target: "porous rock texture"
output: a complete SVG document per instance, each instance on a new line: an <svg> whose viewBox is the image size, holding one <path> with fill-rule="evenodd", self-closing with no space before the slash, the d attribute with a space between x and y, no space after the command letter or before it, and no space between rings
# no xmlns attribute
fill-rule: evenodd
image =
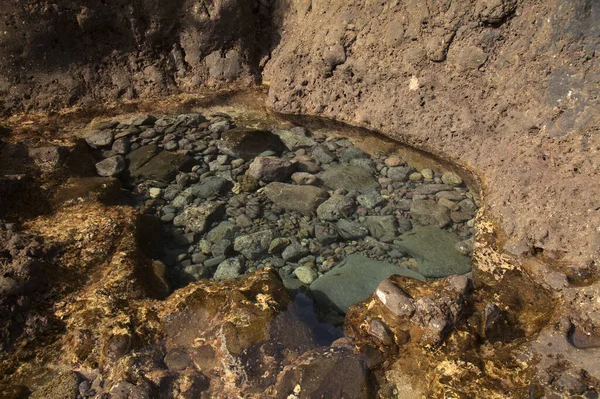
<svg viewBox="0 0 600 399"><path fill-rule="evenodd" d="M600 215L599 186L590 184L597 176L600 159L598 155L600 116L599 87L600 3L586 0L537 2L512 0L438 1L407 0L386 2L309 0L279 2L282 37L263 73L264 81L270 83L268 106L283 113L315 114L373 128L391 137L454 160L478 173L483 180L489 214L510 238L506 249L519 254L538 249L553 258L563 258L581 267L598 259Z"/></svg>

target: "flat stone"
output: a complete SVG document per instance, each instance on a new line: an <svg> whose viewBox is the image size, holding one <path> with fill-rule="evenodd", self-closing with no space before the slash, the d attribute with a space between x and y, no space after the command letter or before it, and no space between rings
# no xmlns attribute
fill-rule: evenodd
<svg viewBox="0 0 600 399"><path fill-rule="evenodd" d="M130 141L128 137L124 137L116 140L114 142L111 148L112 150L118 154L123 155L127 154L130 150L131 145Z"/></svg>
<svg viewBox="0 0 600 399"><path fill-rule="evenodd" d="M310 252L307 248L296 242L286 247L282 254L282 258L286 261L293 262L307 255Z"/></svg>
<svg viewBox="0 0 600 399"><path fill-rule="evenodd" d="M206 238L209 242L214 243L218 242L222 240L229 240L233 238L235 233L239 230L237 226L233 222L229 221L223 221L216 226L207 233Z"/></svg>
<svg viewBox="0 0 600 399"><path fill-rule="evenodd" d="M399 166L397 167L389 167L387 173L387 177L391 179L395 182L404 182L408 180L410 174L415 170L409 166Z"/></svg>
<svg viewBox="0 0 600 399"><path fill-rule="evenodd" d="M457 204L454 202L445 198L439 198L437 203L443 206L444 206L452 211L457 211L459 208L458 204Z"/></svg>
<svg viewBox="0 0 600 399"><path fill-rule="evenodd" d="M265 230L247 235L236 237L234 244L234 250L240 253L250 260L254 260L258 258L263 254L266 253L273 239L273 232L270 230Z"/></svg>
<svg viewBox="0 0 600 399"><path fill-rule="evenodd" d="M459 207L461 212L468 214L472 216L476 213L478 208L477 207L474 202L470 199L464 199L458 203L458 207Z"/></svg>
<svg viewBox="0 0 600 399"><path fill-rule="evenodd" d="M137 117L133 120L131 124L134 126L153 126L157 119L157 118L151 115L142 115Z"/></svg>
<svg viewBox="0 0 600 399"><path fill-rule="evenodd" d="M402 160L399 157L393 156L385 159L384 164L389 167L394 167L399 166L402 164Z"/></svg>
<svg viewBox="0 0 600 399"><path fill-rule="evenodd" d="M353 146L346 148L341 151L339 157L340 161L348 163L353 160L362 159L368 158L368 154L367 154L361 150Z"/></svg>
<svg viewBox="0 0 600 399"><path fill-rule="evenodd" d="M453 190L451 191L441 191L436 193L435 195L438 200L442 199L446 199L452 201L460 201L465 198L463 196L460 192Z"/></svg>
<svg viewBox="0 0 600 399"><path fill-rule="evenodd" d="M316 272L311 267L305 266L300 266L294 270L294 274L298 279L298 280L304 284L310 285L313 281L317 279L318 276Z"/></svg>
<svg viewBox="0 0 600 399"><path fill-rule="evenodd" d="M279 253L288 246L291 242L290 238L284 237L280 237L273 239L269 247L268 252L270 254Z"/></svg>
<svg viewBox="0 0 600 399"><path fill-rule="evenodd" d="M347 257L311 284L310 289L318 303L326 304L335 309L344 313L354 304L366 299L375 292L381 281L393 275L399 275L424 280L423 276L415 271L392 264L376 261L362 255L354 254Z"/></svg>
<svg viewBox="0 0 600 399"><path fill-rule="evenodd" d="M362 206L367 209L372 209L377 206L383 203L384 200L380 193L376 190L372 190L368 192L357 197L357 202Z"/></svg>
<svg viewBox="0 0 600 399"><path fill-rule="evenodd" d="M381 241L386 242L392 242L396 238L397 232L397 222L395 216L367 216L363 223L368 229L371 236Z"/></svg>
<svg viewBox="0 0 600 399"><path fill-rule="evenodd" d="M105 159L99 162L95 165L98 175L105 177L113 177L118 175L125 170L125 161L123 157L118 155Z"/></svg>
<svg viewBox="0 0 600 399"><path fill-rule="evenodd" d="M230 258L220 263L214 275L213 279L216 281L222 281L236 278L240 276L243 270L243 264L241 259L237 258Z"/></svg>
<svg viewBox="0 0 600 399"><path fill-rule="evenodd" d="M235 158L241 158L246 160L250 160L255 157L266 151L272 151L279 155L286 149L285 145L278 136L268 131L242 128L234 128L222 134L221 140L217 144L220 151Z"/></svg>
<svg viewBox="0 0 600 399"><path fill-rule="evenodd" d="M451 220L456 223L466 222L472 218L472 215L461 212L456 211L450 213Z"/></svg>
<svg viewBox="0 0 600 399"><path fill-rule="evenodd" d="M267 157L257 156L250 165L247 174L257 180L261 180L265 182L271 182L288 180L296 168L296 164L289 161L288 160L275 157Z"/></svg>
<svg viewBox="0 0 600 399"><path fill-rule="evenodd" d="M203 182L194 185L190 187L192 195L199 198L206 199L216 195L220 195L225 193L229 189L234 185L231 182L224 178L215 176L210 176L205 178Z"/></svg>
<svg viewBox="0 0 600 399"><path fill-rule="evenodd" d="M193 158L188 157L187 155L163 151L154 156L142 166L137 169L130 169L131 176L135 178L148 179L154 179L158 180L169 181L174 178L178 171L190 169L194 162Z"/></svg>
<svg viewBox="0 0 600 399"><path fill-rule="evenodd" d="M349 217L352 214L354 206L354 199L341 195L334 194L317 208L317 215L319 219L329 221L335 221L340 219Z"/></svg>
<svg viewBox="0 0 600 399"><path fill-rule="evenodd" d="M401 236L401 242L397 245L417 262L419 273L429 278L440 278L455 274L464 274L471 271L471 259L455 250L455 248L460 239L456 234L446 231L434 226L415 226L412 231Z"/></svg>
<svg viewBox="0 0 600 399"><path fill-rule="evenodd" d="M291 131L289 130L276 130L272 133L276 134L290 151L294 151L300 148L307 148L315 146L317 143L311 138L306 136L306 131L303 129L295 129Z"/></svg>
<svg viewBox="0 0 600 399"><path fill-rule="evenodd" d="M309 215L314 213L319 205L327 199L328 193L324 190L320 188L312 186L301 186L276 182L274 182L267 185L264 190L266 196L279 207L287 210L296 211Z"/></svg>
<svg viewBox="0 0 600 399"><path fill-rule="evenodd" d="M411 215L416 222L422 225L434 225L439 227L443 227L447 225L451 222L450 214L450 210L444 206L439 204L432 200L414 200L410 210Z"/></svg>
<svg viewBox="0 0 600 399"><path fill-rule="evenodd" d="M424 179L431 180L434 178L434 174L433 170L429 169L424 169L420 171Z"/></svg>
<svg viewBox="0 0 600 399"><path fill-rule="evenodd" d="M194 207L187 208L181 214L174 218L173 222L175 226L185 227L189 231L196 233L204 233L210 226L210 225L223 217L225 210L225 204L221 202L207 202Z"/></svg>
<svg viewBox="0 0 600 399"><path fill-rule="evenodd" d="M134 170L138 169L148 162L151 158L155 156L158 151L158 147L154 144L143 146L133 151L126 157L129 161L129 169Z"/></svg>
<svg viewBox="0 0 600 399"><path fill-rule="evenodd" d="M368 235L369 233L368 229L364 226L357 222L350 221L345 219L340 219L335 225L336 228L341 238L345 240L352 240L362 238Z"/></svg>
<svg viewBox="0 0 600 399"><path fill-rule="evenodd" d="M95 132L90 135L86 137L86 141L90 147L96 149L105 147L109 147L113 144L114 134L110 131L102 131L98 132Z"/></svg>
<svg viewBox="0 0 600 399"><path fill-rule="evenodd" d="M379 184L374 177L371 171L361 167L353 165L336 165L323 172L320 177L325 185L326 186L332 189L344 189L348 191L358 191L362 193L365 193L379 187Z"/></svg>

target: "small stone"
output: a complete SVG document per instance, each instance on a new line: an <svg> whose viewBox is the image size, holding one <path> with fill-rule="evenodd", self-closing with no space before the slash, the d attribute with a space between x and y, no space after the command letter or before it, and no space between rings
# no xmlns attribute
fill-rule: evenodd
<svg viewBox="0 0 600 399"><path fill-rule="evenodd" d="M225 204L221 202L207 202L195 207L185 209L183 213L174 218L174 226L184 226L189 231L197 233L204 233L211 224L223 217L225 209Z"/></svg>
<svg viewBox="0 0 600 399"><path fill-rule="evenodd" d="M357 197L357 201L359 204L367 209L372 209L384 202L383 198L377 190L372 190L368 192Z"/></svg>
<svg viewBox="0 0 600 399"><path fill-rule="evenodd" d="M450 186L458 186L462 184L463 182L462 178L456 174L452 172L447 172L442 175L442 182Z"/></svg>
<svg viewBox="0 0 600 399"><path fill-rule="evenodd" d="M221 177L213 176L209 176L201 183L191 186L190 190L193 196L204 199L207 199L213 196L223 194L232 187L232 183L226 179Z"/></svg>
<svg viewBox="0 0 600 399"><path fill-rule="evenodd" d="M398 166L402 164L402 160L398 157L393 156L391 157L386 158L384 162L386 166L390 167L394 167Z"/></svg>
<svg viewBox="0 0 600 399"><path fill-rule="evenodd" d="M470 256L472 252L474 243L474 238L470 238L459 242L455 245L456 250L460 253L467 256Z"/></svg>
<svg viewBox="0 0 600 399"><path fill-rule="evenodd" d="M430 169L424 169L420 171L424 179L428 180L432 180L434 178L434 174L432 170Z"/></svg>
<svg viewBox="0 0 600 399"><path fill-rule="evenodd" d="M368 229L359 223L350 221L345 219L341 219L335 225L338 232L342 239L347 240L351 240L363 238L369 234Z"/></svg>
<svg viewBox="0 0 600 399"><path fill-rule="evenodd" d="M282 253L282 257L285 261L292 262L297 260L305 256L309 253L308 249L296 242L286 247Z"/></svg>
<svg viewBox="0 0 600 399"><path fill-rule="evenodd" d="M244 214L242 214L237 217L236 217L235 221L236 225L241 226L239 227L244 228L252 226L253 224L252 220L246 215Z"/></svg>
<svg viewBox="0 0 600 399"><path fill-rule="evenodd" d="M367 154L361 150L353 146L346 148L341 151L339 157L340 161L348 163L353 160L369 158Z"/></svg>
<svg viewBox="0 0 600 399"><path fill-rule="evenodd" d="M474 202L470 199L464 199L458 203L458 206L463 213L468 214L472 216L477 212L477 207Z"/></svg>
<svg viewBox="0 0 600 399"><path fill-rule="evenodd" d="M435 195L438 200L443 198L452 201L460 201L464 198L462 194L460 192L452 190L453 191L441 191L436 193Z"/></svg>
<svg viewBox="0 0 600 399"><path fill-rule="evenodd" d="M278 136L268 131L260 130L235 128L223 133L221 140L218 142L218 146L222 153L237 158L241 158L246 160L250 160L267 150L273 151L277 155L281 154L286 148L284 144Z"/></svg>
<svg viewBox="0 0 600 399"><path fill-rule="evenodd" d="M327 245L337 241L339 237L339 235L336 229L329 225L323 226L325 225L315 225L314 229L315 237L320 244Z"/></svg>
<svg viewBox="0 0 600 399"><path fill-rule="evenodd" d="M334 190L339 189L344 189L348 191L357 191L363 193L370 191L379 187L378 183L374 177L372 171L355 165L346 165L345 164L331 167L321 174L321 178L325 186L326 186Z"/></svg>
<svg viewBox="0 0 600 399"><path fill-rule="evenodd" d="M303 172L297 172L292 174L291 178L296 184L301 185L313 185L319 180L316 176L309 173Z"/></svg>
<svg viewBox="0 0 600 399"><path fill-rule="evenodd" d="M364 224L368 229L371 236L381 241L386 242L391 242L395 239L397 231L397 224L395 216L366 216L364 222Z"/></svg>
<svg viewBox="0 0 600 399"><path fill-rule="evenodd" d="M414 172L409 175L409 180L414 181L418 181L422 179L423 177L423 175L422 174L418 172Z"/></svg>
<svg viewBox="0 0 600 399"><path fill-rule="evenodd" d="M317 274L311 267L307 266L300 266L294 270L294 274L303 284L310 285L313 281L317 279L318 275Z"/></svg>
<svg viewBox="0 0 600 399"><path fill-rule="evenodd" d="M232 242L229 240L225 239L215 242L211 247L211 252L213 256L219 256L224 255L226 256L230 254L232 247Z"/></svg>
<svg viewBox="0 0 600 399"><path fill-rule="evenodd" d="M206 238L209 242L214 243L218 242L222 240L227 240L232 239L234 235L238 230L237 226L233 223L229 221L224 221L220 223L206 234Z"/></svg>
<svg viewBox="0 0 600 399"><path fill-rule="evenodd" d="M240 253L250 260L254 260L258 258L267 251L273 239L273 232L270 230L265 230L247 235L236 237L234 244L234 250Z"/></svg>
<svg viewBox="0 0 600 399"><path fill-rule="evenodd" d="M265 182L269 182L282 181L286 180L291 176L295 169L296 165L287 160L274 157L265 157L257 156L250 165L247 174L257 180L261 180Z"/></svg>
<svg viewBox="0 0 600 399"><path fill-rule="evenodd" d="M390 167L387 172L387 177L391 179L395 182L404 182L408 180L409 175L413 170L413 168L409 166L400 166L396 167Z"/></svg>
<svg viewBox="0 0 600 399"><path fill-rule="evenodd" d="M341 218L349 217L352 213L354 206L354 199L341 195L335 195L335 194L322 203L317 209L317 216L322 220L331 221L335 221Z"/></svg>
<svg viewBox="0 0 600 399"><path fill-rule="evenodd" d="M178 149L179 147L179 146L178 142L174 140L171 140L164 144L164 149L168 151L174 151Z"/></svg>
<svg viewBox="0 0 600 399"><path fill-rule="evenodd" d="M116 176L123 172L125 168L125 162L122 156L116 155L99 162L95 165L97 173L101 176L107 177L111 177Z"/></svg>
<svg viewBox="0 0 600 399"><path fill-rule="evenodd" d="M424 184L417 187L414 191L415 194L426 195L430 195L435 194L441 191L445 191L452 190L454 189L450 186L445 184L436 184L430 183L432 184Z"/></svg>
<svg viewBox="0 0 600 399"><path fill-rule="evenodd" d="M323 189L312 186L300 186L276 182L266 185L264 192L269 199L279 207L288 210L301 212L308 215L313 214L319 205L327 199L328 193Z"/></svg>
<svg viewBox="0 0 600 399"><path fill-rule="evenodd" d="M444 206L452 211L456 211L459 209L459 205L452 201L445 198L439 198L437 203L443 206Z"/></svg>
<svg viewBox="0 0 600 399"><path fill-rule="evenodd" d="M164 223L170 223L174 219L176 215L173 213L170 213L163 215L160 220Z"/></svg>
<svg viewBox="0 0 600 399"><path fill-rule="evenodd" d="M213 268L220 264L227 259L225 255L221 255L219 256L218 256L208 259L204 262L204 266L208 267L209 268Z"/></svg>
<svg viewBox="0 0 600 399"><path fill-rule="evenodd" d="M411 215L416 222L422 225L435 225L439 227L444 227L451 222L450 213L449 209L431 200L414 200L410 211Z"/></svg>
<svg viewBox="0 0 600 399"><path fill-rule="evenodd" d="M272 132L277 135L290 151L295 151L301 148L307 148L315 146L316 142L311 138L306 136L306 130L302 128L294 128L290 130L276 130Z"/></svg>
<svg viewBox="0 0 600 399"><path fill-rule="evenodd" d="M157 118L151 115L143 115L134 119L132 123L133 126L153 126L157 119Z"/></svg>
<svg viewBox="0 0 600 399"><path fill-rule="evenodd" d="M213 278L216 281L222 281L236 278L240 276L242 272L243 268L243 264L241 259L237 258L230 258L220 263L217 269Z"/></svg>
<svg viewBox="0 0 600 399"><path fill-rule="evenodd" d="M414 301L405 293L388 279L385 279L380 283L375 292L376 296L389 311L397 317L409 317L413 315L415 311Z"/></svg>
<svg viewBox="0 0 600 399"><path fill-rule="evenodd" d="M269 254L272 254L279 253L291 243L291 239L283 237L278 237L273 240L270 245L268 251Z"/></svg>
<svg viewBox="0 0 600 399"><path fill-rule="evenodd" d="M155 199L160 197L162 193L162 189L161 188L153 187L148 190L148 191L150 198L151 198Z"/></svg>
<svg viewBox="0 0 600 399"><path fill-rule="evenodd" d="M109 131L101 131L92 134L86 138L86 141L90 147L96 149L104 147L108 147L112 145L113 141L113 133Z"/></svg>

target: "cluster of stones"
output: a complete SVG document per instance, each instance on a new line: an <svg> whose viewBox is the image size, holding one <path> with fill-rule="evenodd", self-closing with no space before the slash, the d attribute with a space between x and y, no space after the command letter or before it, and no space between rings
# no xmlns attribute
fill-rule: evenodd
<svg viewBox="0 0 600 399"><path fill-rule="evenodd" d="M263 267L275 267L287 285L311 284L349 254L361 254L372 259L418 270L418 266L401 245L401 235L411 231L413 224L443 228L461 237L455 250L468 255L473 235L473 218L477 210L473 197L457 174L451 172L435 173L429 169L417 171L395 156L372 157L353 145L348 139L308 133L303 127L272 131L238 128L227 115L184 114L174 117L142 116L128 124L114 122L99 124L87 137L87 142L103 159L96 164L98 175L119 177L131 188L140 211L159 217L163 227L162 261L167 265L171 283L178 287L199 279L226 280Z"/></svg>

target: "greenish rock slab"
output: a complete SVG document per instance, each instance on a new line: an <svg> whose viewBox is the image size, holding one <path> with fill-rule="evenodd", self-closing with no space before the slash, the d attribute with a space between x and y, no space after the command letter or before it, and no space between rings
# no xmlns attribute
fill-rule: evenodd
<svg viewBox="0 0 600 399"><path fill-rule="evenodd" d="M310 285L310 289L317 303L321 305L335 309L344 313L354 304L367 299L377 288L381 281L393 275L399 275L423 280L424 276L412 270L392 264L376 261L358 254L351 254L322 276L317 279Z"/></svg>
<svg viewBox="0 0 600 399"><path fill-rule="evenodd" d="M417 262L419 272L427 278L441 278L455 274L463 274L471 272L471 258L460 253L455 249L456 245L460 240L456 234L445 231L435 226L416 226L413 230L401 236L399 247L410 256L414 258Z"/></svg>

